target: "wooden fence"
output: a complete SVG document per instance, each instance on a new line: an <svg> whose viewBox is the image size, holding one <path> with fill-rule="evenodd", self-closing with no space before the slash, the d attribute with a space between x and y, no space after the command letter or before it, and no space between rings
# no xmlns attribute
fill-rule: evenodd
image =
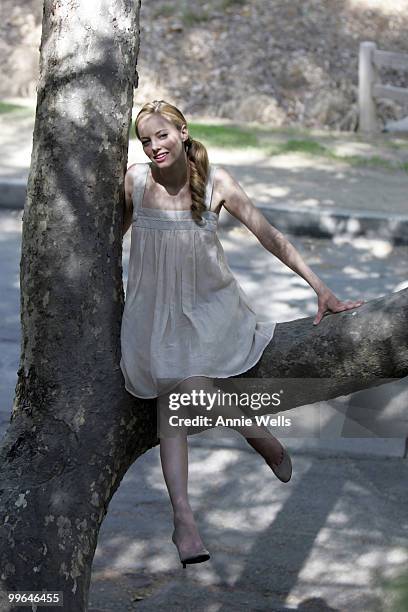
<svg viewBox="0 0 408 612"><path fill-rule="evenodd" d="M373 42L364 42L360 43L358 77L359 81L358 92L359 118L359 131L366 132L379 132L376 109L376 98L389 98L403 102L408 102L408 89L382 84L379 77L378 68L383 67L388 67L408 70L408 54L396 53L377 49L377 45Z"/></svg>

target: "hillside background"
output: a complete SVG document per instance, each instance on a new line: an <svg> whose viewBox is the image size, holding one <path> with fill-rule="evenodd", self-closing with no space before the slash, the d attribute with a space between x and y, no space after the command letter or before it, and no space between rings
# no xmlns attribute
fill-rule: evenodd
<svg viewBox="0 0 408 612"><path fill-rule="evenodd" d="M139 87L135 94L135 106L155 98L167 100L179 106L187 115L266 123L277 126L298 126L347 130L355 130L357 125L357 65L359 42L369 39L385 50L408 52L408 0L210 0L204 3L194 0L161 1L141 2L141 41L138 65ZM2 0L0 27L0 97L34 97L36 92L42 13L42 0ZM379 115L382 122L388 119L400 119L408 114L408 106L384 99L379 104ZM381 74L383 82L408 87L408 73L385 69Z"/></svg>

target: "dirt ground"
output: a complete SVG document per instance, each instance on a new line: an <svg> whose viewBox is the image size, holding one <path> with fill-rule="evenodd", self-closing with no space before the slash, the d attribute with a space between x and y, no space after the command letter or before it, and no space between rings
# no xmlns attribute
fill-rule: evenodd
<svg viewBox="0 0 408 612"><path fill-rule="evenodd" d="M375 41L379 49L407 53L407 0L295 0L276 2L265 0L157 0L140 4L140 49L138 59L139 86L136 92L136 102L141 103L149 99L165 99L198 116L203 113L235 119L254 120L282 125L324 126L346 130L354 129L358 119L357 104L358 61L359 45L361 41ZM34 96L38 72L43 0L2 0L4 16L0 23L0 95ZM379 124L388 119L400 119L408 114L408 105L382 98L379 102ZM381 68L381 82L407 88L407 71Z"/></svg>

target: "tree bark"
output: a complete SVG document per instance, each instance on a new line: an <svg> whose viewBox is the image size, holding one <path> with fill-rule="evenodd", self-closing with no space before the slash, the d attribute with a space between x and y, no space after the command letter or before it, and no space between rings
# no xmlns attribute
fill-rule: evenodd
<svg viewBox="0 0 408 612"><path fill-rule="evenodd" d="M334 314L326 314L318 326L312 326L312 316L277 325L272 342L266 348L261 358L253 368L235 378L250 378L245 386L248 393L255 391L271 392L283 388L282 402L274 411L279 412L352 393L361 390L392 382L408 375L408 288L395 293L369 301L359 308ZM256 412L269 414L273 411L269 408ZM243 386L241 382L236 382L237 387Z"/></svg>
<svg viewBox="0 0 408 612"><path fill-rule="evenodd" d="M137 400L126 392L120 365L120 328L124 302L122 267L123 180L127 159L127 145L139 42L138 23L140 6L131 1L107 0L91 10L88 0L45 0L38 95L31 167L24 213L20 277L22 338L20 368L10 423L0 449L0 583L2 591L63 591L64 611L86 611L92 563L99 530L114 492L135 459L157 443L155 400ZM305 384L297 390L296 405L306 404L378 384L379 378L406 376L408 365L407 342L408 289L369 303L355 311L325 317L318 327L312 327L312 317L278 325L274 338L255 367L237 378L330 378L330 384L314 385L312 391Z"/></svg>
<svg viewBox="0 0 408 612"><path fill-rule="evenodd" d="M120 366L120 326L124 303L122 276L122 234L125 170L139 43L139 0L101 0L92 4L87 0L45 0L44 5L36 115L31 163L24 213L20 270L21 306L21 355L11 420L0 450L0 590L64 591L64 610L85 611L97 535L110 499L134 459L157 442L152 405L147 402L136 403L124 388Z"/></svg>

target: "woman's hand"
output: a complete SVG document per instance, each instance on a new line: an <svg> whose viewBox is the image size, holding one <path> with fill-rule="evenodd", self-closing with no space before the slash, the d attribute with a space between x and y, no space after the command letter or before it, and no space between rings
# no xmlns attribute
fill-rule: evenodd
<svg viewBox="0 0 408 612"><path fill-rule="evenodd" d="M330 311L334 313L344 311L350 309L356 308L360 306L364 303L364 300L352 301L347 301L343 302L336 298L336 296L329 289L325 289L325 290L318 294L318 311L314 321L313 325L319 324L323 316L326 311Z"/></svg>

